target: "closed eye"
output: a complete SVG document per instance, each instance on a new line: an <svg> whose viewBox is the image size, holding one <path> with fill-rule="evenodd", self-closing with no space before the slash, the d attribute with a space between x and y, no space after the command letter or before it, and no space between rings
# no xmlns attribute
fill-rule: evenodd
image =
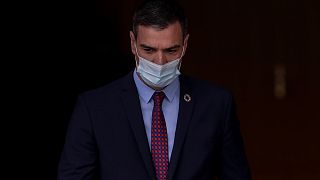
<svg viewBox="0 0 320 180"><path fill-rule="evenodd" d="M150 48L143 48L144 51L148 53L150 53L154 51L154 49Z"/></svg>
<svg viewBox="0 0 320 180"><path fill-rule="evenodd" d="M174 45L170 47L165 49L165 52L169 54L174 54L179 50L181 46L177 44L178 45Z"/></svg>
<svg viewBox="0 0 320 180"><path fill-rule="evenodd" d="M177 49L167 49L166 52L170 54L173 54L177 52Z"/></svg>

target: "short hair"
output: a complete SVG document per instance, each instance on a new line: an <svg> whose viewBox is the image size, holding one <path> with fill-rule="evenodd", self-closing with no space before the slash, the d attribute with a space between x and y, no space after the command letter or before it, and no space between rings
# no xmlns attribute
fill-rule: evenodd
<svg viewBox="0 0 320 180"><path fill-rule="evenodd" d="M180 23L182 32L184 37L187 35L188 23L187 17L185 16L183 8L174 1L164 0L148 0L150 1L146 1L138 7L138 8L135 12L133 18L133 32L136 37L137 35L137 30L139 25L146 26L151 26L157 28L161 30L166 28L171 24L176 22L177 21Z"/></svg>

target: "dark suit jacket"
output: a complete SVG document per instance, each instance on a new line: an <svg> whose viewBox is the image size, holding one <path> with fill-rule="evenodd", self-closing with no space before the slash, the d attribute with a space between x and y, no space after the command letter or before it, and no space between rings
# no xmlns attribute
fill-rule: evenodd
<svg viewBox="0 0 320 180"><path fill-rule="evenodd" d="M80 96L71 119L64 148L58 170L58 180L90 180L98 176L103 180L155 180L155 173L153 168L151 155L144 126L138 93L131 72L127 76L101 88L84 93ZM227 91L205 82L180 75L180 99L179 112L174 145L168 171L168 180L212 180L216 178L226 180L250 180L250 174L239 129L239 125L236 116L233 98ZM184 100L184 94L189 94L192 99L188 102Z"/></svg>

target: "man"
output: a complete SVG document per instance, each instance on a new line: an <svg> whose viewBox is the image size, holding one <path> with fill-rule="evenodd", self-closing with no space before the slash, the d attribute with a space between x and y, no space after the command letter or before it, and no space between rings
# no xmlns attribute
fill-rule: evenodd
<svg viewBox="0 0 320 180"><path fill-rule="evenodd" d="M98 176L103 180L192 180L211 180L215 179L232 180L250 180L250 174L239 129L239 124L236 118L233 98L227 91L203 81L195 80L180 74L181 60L186 51L189 36L187 32L187 21L181 8L173 2L155 0L146 2L135 13L133 20L133 29L130 33L132 52L135 56L136 68L125 77L101 88L84 93L80 96L70 123L62 156L59 167L58 180L90 180Z"/></svg>

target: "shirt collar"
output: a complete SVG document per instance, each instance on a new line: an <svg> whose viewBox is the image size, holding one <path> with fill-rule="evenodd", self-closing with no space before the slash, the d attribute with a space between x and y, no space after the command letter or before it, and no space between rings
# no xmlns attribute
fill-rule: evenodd
<svg viewBox="0 0 320 180"><path fill-rule="evenodd" d="M154 94L155 90L146 85L138 76L136 71L135 69L133 74L135 83L136 84L139 95L143 100L145 103L149 103L152 98L153 94ZM166 97L169 101L170 102L172 102L175 96L177 90L179 89L180 85L179 78L176 78L175 80L162 90L165 93Z"/></svg>

